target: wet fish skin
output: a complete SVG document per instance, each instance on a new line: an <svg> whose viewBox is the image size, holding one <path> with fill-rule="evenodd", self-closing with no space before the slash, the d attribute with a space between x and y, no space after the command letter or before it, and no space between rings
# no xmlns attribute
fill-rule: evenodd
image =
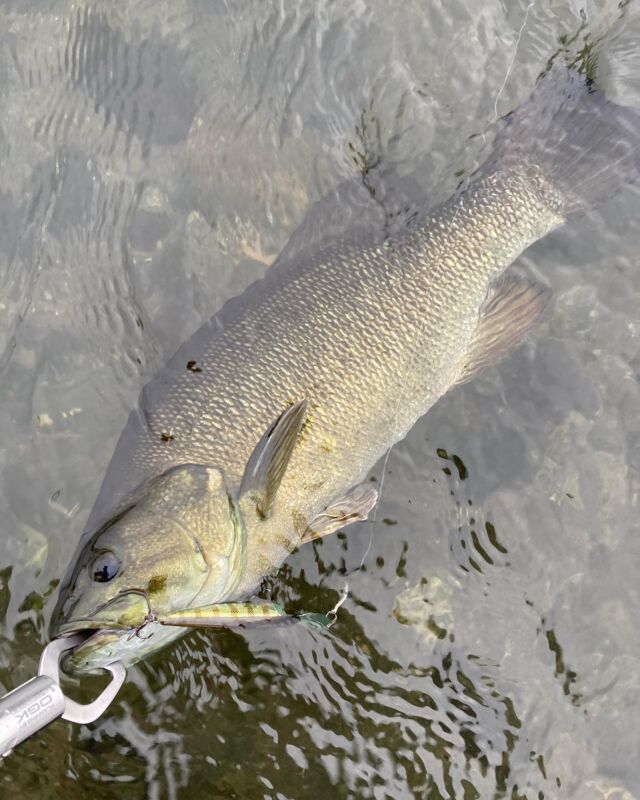
<svg viewBox="0 0 640 800"><path fill-rule="evenodd" d="M106 478L106 487L115 477L122 491L183 462L222 465L230 494L237 492L252 449L276 414L301 397L308 400L308 418L279 490L272 516L262 520L249 503L240 506L247 534L246 567L232 597L200 596L195 582L181 593L180 603L199 604L245 597L297 547L309 523L330 503L364 478L373 463L443 394L464 375L465 359L490 282L530 243L562 221L542 203L523 175L512 175L502 182L488 177L425 220L425 226L402 242L368 245L357 240L337 242L305 263L280 265L221 312L219 326L199 331L176 355L147 392L144 415L134 414L126 427ZM139 527L130 528L129 561L139 549L142 563L149 545ZM164 632L137 644L136 657L172 637ZM161 566L163 578L179 571L176 563ZM91 607L96 593L87 582L85 597ZM196 373L185 366L195 360L201 371ZM443 325L446 308L452 313Z"/></svg>
<svg viewBox="0 0 640 800"><path fill-rule="evenodd" d="M415 423L463 374L466 356L489 285L523 249L563 221L541 201L540 192L521 174L481 181L427 218L423 227L404 241L371 245L355 240L340 241L302 263L279 265L220 312L215 329L207 325L182 347L146 392L144 415L134 414L125 430L106 479L107 487L114 476L122 490L182 462L221 465L230 491L237 492L252 449L274 417L290 404L306 397L308 404L307 420L280 488L273 515L265 521L243 507L248 543L247 566L238 594L246 594L297 546L308 524L323 508L365 477L372 464ZM194 373L185 366L195 360L202 372ZM123 485L122 469L129 471Z"/></svg>
<svg viewBox="0 0 640 800"><path fill-rule="evenodd" d="M245 598L300 544L312 519L363 479L371 467L450 387L463 382L517 343L540 315L546 301L545 292L525 282L502 278L504 271L525 248L561 224L579 206L599 199L601 182L594 183L587 163L576 168L577 177L569 192L571 170L557 178L557 158L546 142L538 154L515 147L506 135L481 176L401 238L384 242L361 235L342 237L321 250L275 266L259 281L225 306L188 341L144 390L140 410L133 413L120 439L88 526L88 537L124 503L131 488L180 464L208 465L222 474L224 490L237 512L237 574L222 594L217 580L182 586L180 601L163 597L165 611L178 611L186 602L200 606ZM279 414L304 399L307 403L305 420L270 513L265 519L250 496L240 495L243 474L257 442ZM57 615L65 618L64 596L74 595L73 616L83 616L137 585L135 571L122 572L111 584L84 583L80 592L69 579ZM143 532L128 529L126 515L118 524L118 545L123 563L143 563L148 542ZM133 662L161 643L153 638L127 645L125 657ZM99 664L105 653L85 645L85 666ZM168 580L178 568L169 555L157 567ZM534 98L521 116L533 125L538 111ZM93 554L91 538L82 548L77 563L82 565ZM511 126L522 136L523 119L516 117ZM579 122L588 100L577 97ZM184 517L184 507L175 505L173 516ZM205 562L216 558L203 547ZM583 149L590 160L590 138Z"/></svg>

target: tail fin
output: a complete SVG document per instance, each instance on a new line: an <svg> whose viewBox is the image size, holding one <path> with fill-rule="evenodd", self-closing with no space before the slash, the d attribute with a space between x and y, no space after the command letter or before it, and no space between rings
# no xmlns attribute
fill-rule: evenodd
<svg viewBox="0 0 640 800"><path fill-rule="evenodd" d="M542 78L528 100L506 117L506 125L496 138L492 155L482 171L496 171L509 166L532 166L540 169L546 182L561 195L562 213L567 214L583 211L606 200L627 184L640 182L640 110L608 102L598 87L584 76L568 69L555 68Z"/></svg>

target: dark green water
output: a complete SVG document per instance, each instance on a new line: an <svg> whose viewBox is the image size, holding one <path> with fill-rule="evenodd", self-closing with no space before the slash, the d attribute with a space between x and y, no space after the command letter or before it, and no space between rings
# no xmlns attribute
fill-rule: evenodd
<svg viewBox="0 0 640 800"><path fill-rule="evenodd" d="M501 365L443 399L389 455L378 519L296 552L263 592L300 610L329 609L348 586L349 596L330 632L296 628L195 634L130 671L129 681L105 717L88 728L56 723L0 765L0 798L361 798L629 800L640 797L640 523L640 198L630 191L529 249L517 267L549 283L555 296L542 327ZM489 147L494 122L526 97L550 58L583 60L618 102L640 102L640 22L635 4L580 0L405 2L203 2L77 3L29 0L0 7L0 616L0 686L6 691L34 674L55 596L122 426L143 384L202 321L267 268L306 216L305 236L317 241L349 214L342 194L320 209L312 205L346 182L377 221L393 215L406 191L425 204L444 200L478 164ZM100 683L88 680L75 689L90 699Z"/></svg>

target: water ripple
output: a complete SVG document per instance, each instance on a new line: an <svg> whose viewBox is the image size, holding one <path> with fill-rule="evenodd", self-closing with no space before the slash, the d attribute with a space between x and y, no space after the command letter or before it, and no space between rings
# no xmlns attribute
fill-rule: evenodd
<svg viewBox="0 0 640 800"><path fill-rule="evenodd" d="M297 611L330 609L348 587L348 597L333 628L195 633L133 670L116 703L98 724L81 729L55 724L3 762L2 788L10 796L94 798L376 798L628 799L639 792L634 746L640 669L638 562L639 447L637 196L629 195L537 245L519 265L524 271L543 272L557 297L545 323L514 355L473 383L450 392L389 456L379 518L297 551L261 593ZM615 45L598 63L599 76L622 83L620 98L634 99L637 26L630 4L543 0L380 3L376 0L211 3L204 0L145 0L131 4L52 1L5 4L0 29L0 350L1 384L0 511L4 525L0 557L0 679L4 689L33 675L59 577L71 555L117 436L142 383L198 324L273 262L301 221L282 258L292 258L356 223L388 234L413 223L420 209L445 198L470 175L490 146L494 117L519 103L549 60L592 58L593 44L613 22ZM88 699L101 684L98 678L73 688Z"/></svg>

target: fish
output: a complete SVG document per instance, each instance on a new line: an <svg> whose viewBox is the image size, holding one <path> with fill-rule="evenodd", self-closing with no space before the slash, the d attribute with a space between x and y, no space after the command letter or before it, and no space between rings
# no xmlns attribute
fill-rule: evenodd
<svg viewBox="0 0 640 800"><path fill-rule="evenodd" d="M595 83L571 69L553 69L540 78L529 98L504 119L487 160L451 198L390 235L380 237L358 226L277 260L264 277L224 305L184 344L143 390L117 444L96 501L58 597L50 632L52 637L83 633L84 640L69 656L66 668L80 673L97 670L118 659L127 666L156 652L195 626L212 628L306 620L252 599L263 578L274 573L295 549L370 516L379 495L367 476L374 465L443 395L495 364L521 342L542 317L549 300L548 288L507 269L527 247L574 217L603 202L638 179L639 111L609 102Z"/></svg>

